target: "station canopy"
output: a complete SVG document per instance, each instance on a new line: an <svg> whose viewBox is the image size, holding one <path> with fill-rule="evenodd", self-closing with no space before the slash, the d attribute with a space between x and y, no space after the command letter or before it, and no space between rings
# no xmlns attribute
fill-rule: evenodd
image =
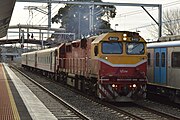
<svg viewBox="0 0 180 120"><path fill-rule="evenodd" d="M11 18L15 3L16 0L1 0L0 5L0 38L4 37L5 36L6 36L9 25Z"/></svg>

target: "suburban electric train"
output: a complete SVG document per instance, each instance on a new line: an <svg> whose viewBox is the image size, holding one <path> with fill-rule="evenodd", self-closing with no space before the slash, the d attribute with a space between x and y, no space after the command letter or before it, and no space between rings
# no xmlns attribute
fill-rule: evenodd
<svg viewBox="0 0 180 120"><path fill-rule="evenodd" d="M176 102L180 103L180 36L167 36L169 37L164 37L160 38L160 42L153 43L149 43L147 44L148 58L148 69L147 73L148 77L148 85L147 89L149 94L153 94L160 95L166 97L175 102Z"/></svg>

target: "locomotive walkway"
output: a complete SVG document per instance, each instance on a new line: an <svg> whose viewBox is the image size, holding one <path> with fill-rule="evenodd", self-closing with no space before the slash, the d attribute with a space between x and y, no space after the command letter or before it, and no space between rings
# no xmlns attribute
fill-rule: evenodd
<svg viewBox="0 0 180 120"><path fill-rule="evenodd" d="M24 84L11 70L8 66L8 65L0 63L0 120L32 120L30 119L39 120L44 120L48 119L55 120L57 119L45 106Z"/></svg>

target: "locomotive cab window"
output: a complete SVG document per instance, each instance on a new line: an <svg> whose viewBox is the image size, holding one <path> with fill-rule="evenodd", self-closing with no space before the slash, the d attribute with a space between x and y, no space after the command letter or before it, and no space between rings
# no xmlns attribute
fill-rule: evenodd
<svg viewBox="0 0 180 120"><path fill-rule="evenodd" d="M180 63L179 65L180 61L180 52L172 52L172 61L171 59L172 63L171 62L172 66L173 67L180 68Z"/></svg>
<svg viewBox="0 0 180 120"><path fill-rule="evenodd" d="M132 43L126 43L126 53L129 54L135 55L140 54L144 54L145 50L144 52L144 44L142 43L132 42L134 43L130 42Z"/></svg>
<svg viewBox="0 0 180 120"><path fill-rule="evenodd" d="M94 55L97 56L98 54L98 46L95 46L94 49Z"/></svg>
<svg viewBox="0 0 180 120"><path fill-rule="evenodd" d="M102 53L105 54L121 54L122 52L123 47L122 49L122 43L118 42L102 42Z"/></svg>

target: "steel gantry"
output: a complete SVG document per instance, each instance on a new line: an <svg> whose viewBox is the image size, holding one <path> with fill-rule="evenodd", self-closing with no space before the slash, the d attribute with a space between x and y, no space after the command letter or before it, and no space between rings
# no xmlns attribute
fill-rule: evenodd
<svg viewBox="0 0 180 120"><path fill-rule="evenodd" d="M123 3L107 2L80 2L69 0L15 0L18 2L31 2L46 3L48 4L48 27L51 27L51 4L54 3L69 4L76 4L91 5L107 5L122 6L138 6L143 8L144 11L145 9L145 11L158 26L159 30L158 28L158 37L161 37L162 35L162 4L151 4L135 3ZM154 17L144 8L147 7L157 7L158 9L158 21L156 21ZM93 21L92 22L93 24Z"/></svg>

